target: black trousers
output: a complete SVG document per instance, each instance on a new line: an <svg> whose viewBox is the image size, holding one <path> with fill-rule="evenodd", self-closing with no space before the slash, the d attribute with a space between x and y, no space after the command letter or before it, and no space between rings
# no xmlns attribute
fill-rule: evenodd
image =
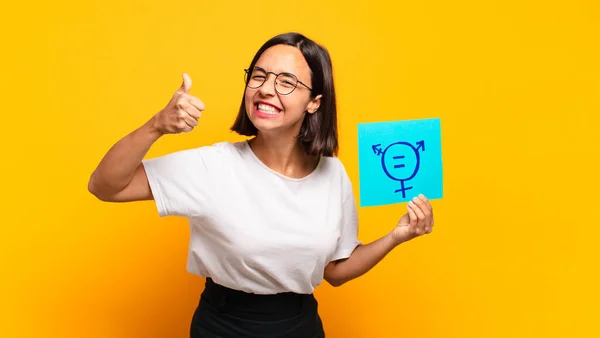
<svg viewBox="0 0 600 338"><path fill-rule="evenodd" d="M190 329L190 338L239 338L252 337L269 338L273 337L290 338L324 338L325 336L321 320L318 311L318 303L312 294L283 293L272 295L258 295L230 289L215 283L207 277L205 288L200 298L199 304L193 316Z"/></svg>

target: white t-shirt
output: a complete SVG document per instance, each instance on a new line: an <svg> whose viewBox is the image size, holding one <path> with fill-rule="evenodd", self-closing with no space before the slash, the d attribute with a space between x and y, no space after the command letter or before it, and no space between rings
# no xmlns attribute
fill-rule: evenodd
<svg viewBox="0 0 600 338"><path fill-rule="evenodd" d="M308 176L298 179L286 177L271 169L259 160L247 142L234 143L225 142L176 152L160 157L143 161L155 202L160 216L174 215L188 217L190 232L187 269L190 273L211 278L217 283L230 288L258 294L270 294L282 292L311 293L323 280L324 268L328 262L348 257L360 243L357 238L357 210L351 183L342 163L335 157L322 157L316 169Z"/></svg>

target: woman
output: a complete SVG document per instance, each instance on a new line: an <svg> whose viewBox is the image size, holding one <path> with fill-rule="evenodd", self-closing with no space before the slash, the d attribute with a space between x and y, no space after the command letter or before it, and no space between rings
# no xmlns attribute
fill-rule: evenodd
<svg viewBox="0 0 600 338"><path fill-rule="evenodd" d="M143 159L152 144L164 135L192 131L205 107L202 101L189 94L191 79L184 73L182 85L166 106L146 123L116 143L107 153L90 178L89 191L103 201L120 202L154 199L160 216L177 215L189 218L191 233L187 268L191 273L206 277L206 284L191 324L191 337L325 337L312 290L324 280L336 287L366 273L397 245L420 235L431 232L433 224L432 207L423 195L415 197L398 223L387 235L369 244L363 244L357 240L357 211L351 183L342 164L335 156L338 147L335 92L330 57L327 50L299 33L288 33L271 38L259 49L246 72L246 86L239 112L232 129L240 134L253 137L247 141L235 143L224 142L176 152L153 159Z"/></svg>

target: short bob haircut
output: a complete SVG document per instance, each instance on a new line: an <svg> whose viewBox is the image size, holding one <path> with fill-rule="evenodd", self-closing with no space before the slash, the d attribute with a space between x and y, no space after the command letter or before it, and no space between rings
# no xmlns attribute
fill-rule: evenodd
<svg viewBox="0 0 600 338"><path fill-rule="evenodd" d="M311 99L322 94L320 105L317 111L312 114L306 114L297 137L307 154L315 156L325 156L330 157L336 155L338 151L337 116L336 100L331 59L327 49L299 33L292 32L276 36L267 41L257 52L250 64L248 69L252 69L264 51L273 46L282 44L296 47L300 50L308 64L311 72ZM239 111L231 130L245 136L257 136L257 129L248 117L243 96Z"/></svg>

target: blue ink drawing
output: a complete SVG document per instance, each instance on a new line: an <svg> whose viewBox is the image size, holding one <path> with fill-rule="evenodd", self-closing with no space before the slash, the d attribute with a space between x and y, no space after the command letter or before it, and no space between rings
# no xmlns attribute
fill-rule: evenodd
<svg viewBox="0 0 600 338"><path fill-rule="evenodd" d="M400 182L401 188L394 191L396 193L401 192L403 198L406 198L406 190L412 189L412 187L406 187L404 182L411 180L419 172L420 161L419 150L425 151L424 141L418 141L416 147L406 142L397 142L387 146L382 152L380 148L381 144L373 145L372 148L376 155L380 155L382 168L386 175L391 179ZM410 162L415 164L411 166L407 166L404 164L393 164L396 162L407 159L407 157L414 157L414 160ZM406 152L406 146L412 152L407 155L400 155L392 156L395 154L400 154ZM390 162L390 156L392 160Z"/></svg>
<svg viewBox="0 0 600 338"><path fill-rule="evenodd" d="M402 121L382 122L360 124L358 128L359 150L360 206L370 206L390 204L408 201L421 193L431 199L441 198L443 193L442 184L442 170L440 124L439 119L426 119Z"/></svg>

